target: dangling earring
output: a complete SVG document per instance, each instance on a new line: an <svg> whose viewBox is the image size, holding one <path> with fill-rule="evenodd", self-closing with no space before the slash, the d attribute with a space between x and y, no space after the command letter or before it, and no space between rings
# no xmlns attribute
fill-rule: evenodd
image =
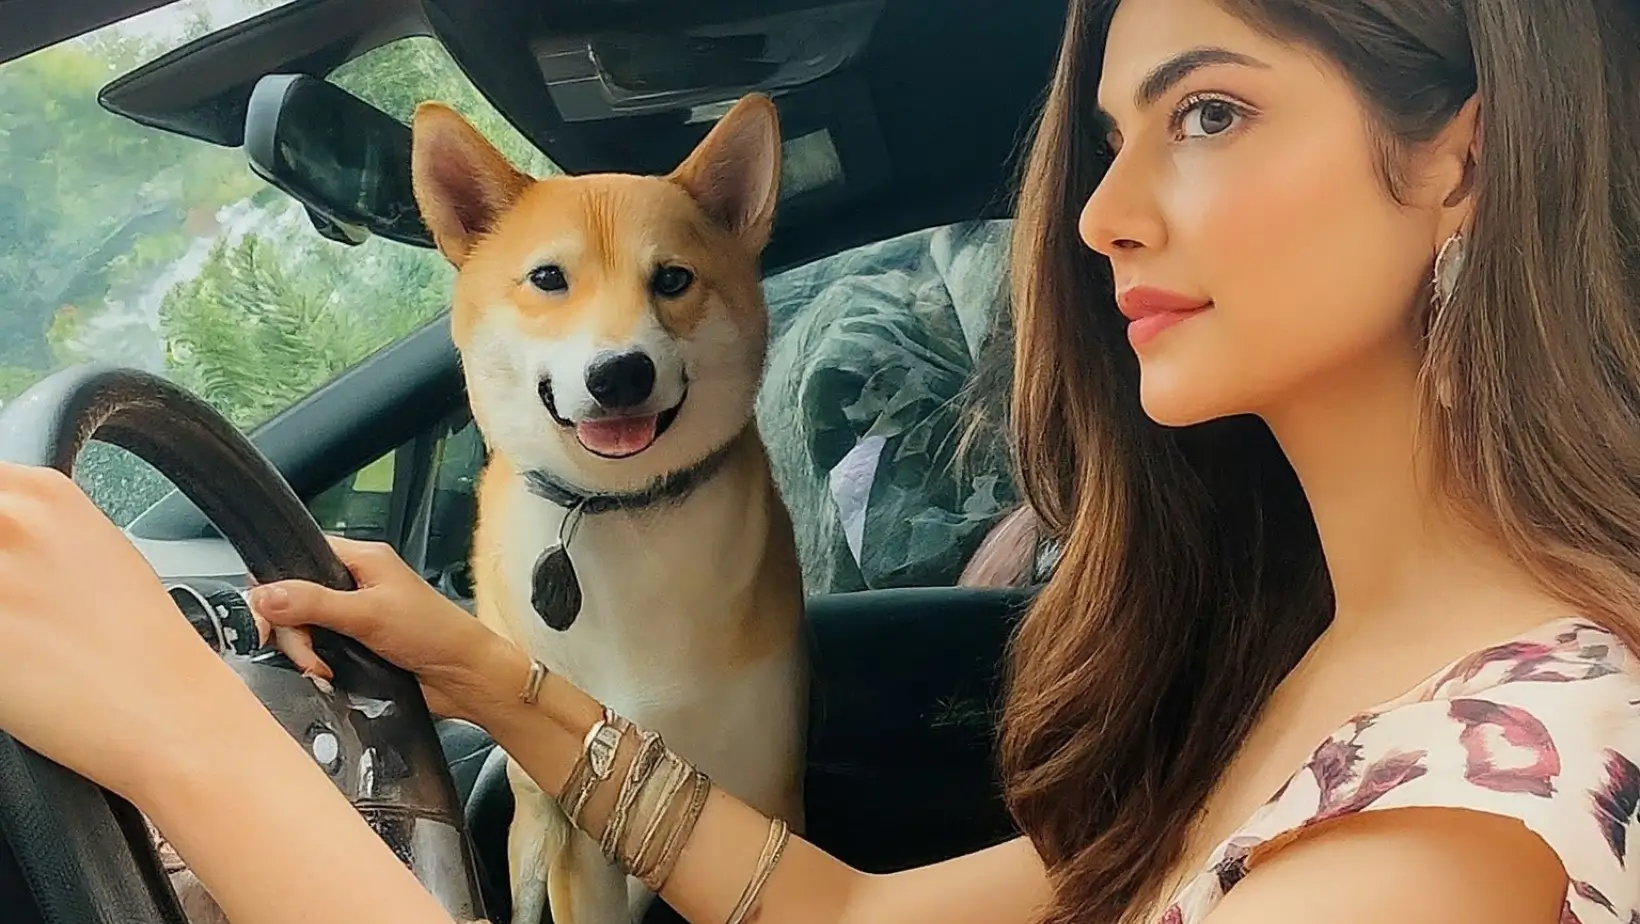
<svg viewBox="0 0 1640 924"><path fill-rule="evenodd" d="M1466 241L1461 231L1454 231L1446 240L1438 251L1434 265L1433 282L1433 306L1436 320L1452 299L1465 261L1466 251Z"/></svg>
<svg viewBox="0 0 1640 924"><path fill-rule="evenodd" d="M1466 253L1466 240L1461 231L1454 231L1442 245L1437 254L1433 271L1432 314L1429 327L1432 331L1453 297L1464 265ZM1443 376L1435 384L1436 400L1449 411L1453 407L1455 395L1452 382Z"/></svg>

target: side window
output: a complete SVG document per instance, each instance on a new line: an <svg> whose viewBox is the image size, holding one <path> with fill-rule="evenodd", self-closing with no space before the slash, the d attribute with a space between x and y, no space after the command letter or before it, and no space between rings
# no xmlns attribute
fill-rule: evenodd
<svg viewBox="0 0 1640 924"><path fill-rule="evenodd" d="M379 458L315 498L309 506L321 529L328 534L366 541L390 541L395 462L399 454L397 450Z"/></svg>
<svg viewBox="0 0 1640 924"><path fill-rule="evenodd" d="M452 270L438 252L377 238L349 248L315 234L300 205L248 171L243 150L202 143L115 115L97 102L107 80L152 61L186 40L215 34L268 8L274 0L178 0L0 65L0 291L0 405L66 365L95 361L148 370L166 376L203 398L244 431L253 429L372 354L446 311ZM522 168L541 175L557 170L480 95L434 37L397 40L368 52L329 75L334 82L404 120L423 99L445 100L463 112ZM85 452L75 473L89 495L123 527L173 487L130 454L100 443ZM320 499L332 529L358 535L386 534L389 502L374 471Z"/></svg>
<svg viewBox="0 0 1640 924"><path fill-rule="evenodd" d="M438 450L433 461L433 493L428 504L428 529L426 533L426 566L443 569L463 563L472 552L472 527L477 516L477 492L481 470L484 466L484 441L479 435L479 427L465 414L464 421L438 441Z"/></svg>
<svg viewBox="0 0 1640 924"><path fill-rule="evenodd" d="M485 447L476 425L469 415L465 414L450 423L439 441L433 464L422 559L423 569L447 594L459 598L471 598L472 582L469 562L476 519L478 479L486 459Z"/></svg>
<svg viewBox="0 0 1640 924"><path fill-rule="evenodd" d="M476 513L476 484L486 457L482 440L470 415L463 411L442 422L436 429L387 453L314 498L309 507L322 530L330 535L394 544L402 557L444 592L459 599L471 597L470 558Z"/></svg>

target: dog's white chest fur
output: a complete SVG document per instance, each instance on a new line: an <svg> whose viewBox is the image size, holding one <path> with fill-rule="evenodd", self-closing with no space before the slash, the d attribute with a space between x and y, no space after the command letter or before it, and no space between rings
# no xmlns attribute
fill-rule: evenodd
<svg viewBox="0 0 1640 924"><path fill-rule="evenodd" d="M498 602L515 640L547 666L638 725L660 733L668 745L731 793L764 813L785 816L801 829L801 781L808 692L807 651L797 614L747 611L769 561L767 508L756 500L762 487L730 476L708 480L683 502L640 511L586 515L573 530L568 547L582 590L583 608L566 631L551 630L534 611L530 599L534 567L542 551L557 540L566 511L528 492L521 478L512 483L501 539L501 591ZM540 811L521 810L514 821L514 893L525 906L533 904L527 850L531 827L540 826L546 855L565 833L549 830L567 823L547 806ZM616 898L607 880L625 878L610 870L603 885L576 884L577 924L613 924ZM747 659L742 641L748 618L791 629L754 659ZM649 898L633 881L621 889L622 907L641 913ZM520 805L544 799L513 769ZM802 595L794 590L783 598L799 609ZM551 856L542 856L543 871L550 875Z"/></svg>
<svg viewBox="0 0 1640 924"><path fill-rule="evenodd" d="M506 605L519 642L544 663L614 710L643 725L653 724L680 753L697 738L719 739L726 727L780 724L801 686L801 639L791 638L793 651L760 664L730 664L739 617L734 601L749 590L764 564L764 526L760 511L748 511L728 478L706 483L682 504L633 513L617 512L585 516L574 530L568 547L583 593L582 611L568 631L553 631L538 617L529 601L536 558L558 537L565 511L519 488L502 543ZM704 766L715 749L702 740L699 760ZM783 621L785 614L756 614Z"/></svg>

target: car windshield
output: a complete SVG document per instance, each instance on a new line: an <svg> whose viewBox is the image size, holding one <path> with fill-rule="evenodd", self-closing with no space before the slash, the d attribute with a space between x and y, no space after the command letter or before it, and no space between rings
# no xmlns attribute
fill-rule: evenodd
<svg viewBox="0 0 1640 924"><path fill-rule="evenodd" d="M168 50L282 4L282 0L182 0L0 66L0 292L0 405L56 370L85 361L104 361L163 374L206 399L239 427L250 430L372 353L438 317L446 306L449 267L437 253L376 238L351 247L319 237L301 206L251 173L242 150L207 144L142 126L104 110L96 100L101 86ZM510 155L540 175L553 167L478 95L436 40L420 35L389 43L350 61L328 79L403 120L422 99L445 99L460 107ZM80 461L77 479L118 523L126 524L171 487L141 462L113 447L93 444Z"/></svg>
<svg viewBox="0 0 1640 924"><path fill-rule="evenodd" d="M0 404L9 401L52 372L84 361L101 361L155 372L200 395L239 427L250 431L373 354L427 324L442 322L453 272L437 252L375 237L353 247L322 237L300 204L254 175L243 152L143 126L102 108L98 90L156 57L280 6L290 0L177 0L146 13L0 65L0 315ZM1001 429L1008 392L1009 342L986 333L1005 320L1007 222L975 221L894 232L777 272L765 281L772 337L759 417L777 478L796 525L807 585L812 592L952 584L987 531L1017 504ZM432 98L450 102L521 168L539 177L559 171L480 95L436 38L415 34L372 47L323 77L406 123L418 103ZM110 445L92 443L77 461L76 480L115 522L126 527L174 487L145 463ZM386 511L392 452L313 500L324 528L356 533L367 526L345 498L357 495ZM471 465L438 476L469 494L480 451ZM455 517L452 536L470 528L469 514ZM466 446L480 445L468 424Z"/></svg>

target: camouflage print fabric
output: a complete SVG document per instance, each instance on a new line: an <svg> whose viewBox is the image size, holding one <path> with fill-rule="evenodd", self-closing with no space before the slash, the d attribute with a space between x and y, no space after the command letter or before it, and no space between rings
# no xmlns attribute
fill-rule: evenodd
<svg viewBox="0 0 1640 924"><path fill-rule="evenodd" d="M770 363L757 411L779 485L794 518L807 592L828 593L895 587L952 585L987 531L1011 510L1017 500L1000 431L987 429L958 466L959 437L966 424L965 393L997 308L1006 296L1007 221L954 224L871 244L770 277L765 284L772 320Z"/></svg>

